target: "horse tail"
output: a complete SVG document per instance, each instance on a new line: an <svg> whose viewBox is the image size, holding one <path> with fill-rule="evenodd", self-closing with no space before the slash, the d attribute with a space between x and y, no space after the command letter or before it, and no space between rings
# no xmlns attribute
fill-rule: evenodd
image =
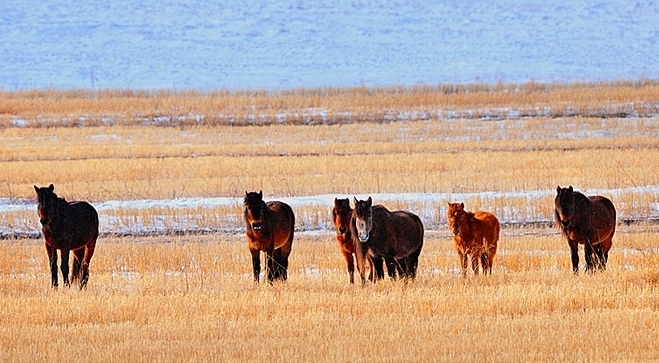
<svg viewBox="0 0 659 363"><path fill-rule="evenodd" d="M292 245L293 240L294 236L295 224L295 215L291 207L289 205L288 209L290 213L291 218L290 219L290 227L289 225L290 230L290 234L289 239L287 243L290 245Z"/></svg>

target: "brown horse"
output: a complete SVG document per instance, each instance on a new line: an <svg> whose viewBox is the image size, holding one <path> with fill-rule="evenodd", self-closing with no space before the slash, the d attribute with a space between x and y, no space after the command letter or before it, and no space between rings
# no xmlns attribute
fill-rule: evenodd
<svg viewBox="0 0 659 363"><path fill-rule="evenodd" d="M555 219L558 229L567 239L570 248L572 265L574 273L578 273L579 258L578 253L578 245L583 243L586 263L586 271L591 271L595 268L605 269L609 251L612 245L612 239L615 232L616 222L616 211L612 201L602 196L586 196L579 192L574 191L572 185L565 189L558 186L555 201Z"/></svg>
<svg viewBox="0 0 659 363"><path fill-rule="evenodd" d="M468 257L471 257L472 268L475 274L479 274L479 259L482 266L483 274L492 274L492 265L496 253L500 230L500 226L499 222L494 214L482 211L470 212L464 210L464 203L448 203L447 217L449 228L453 234L453 239L455 247L460 259L462 275L466 277L468 262Z"/></svg>
<svg viewBox="0 0 659 363"><path fill-rule="evenodd" d="M246 226L246 238L252 258L254 281L259 283L260 269L260 252L264 251L266 255L266 271L268 280L271 284L276 280L287 281L288 260L291 250L294 234L295 217L293 211L289 205L279 201L264 202L262 190L258 193L254 192L247 192L244 201L245 210L244 215Z"/></svg>
<svg viewBox="0 0 659 363"><path fill-rule="evenodd" d="M365 283L365 262L367 258L373 262L384 259L389 269L389 275L393 275L394 265L400 276L405 279L415 279L417 270L419 255L423 246L423 240L424 230L423 225L419 217L409 211L390 211L382 205L373 206L371 196L366 201L354 199L355 206L353 210L350 227L355 247L357 266L361 276L362 283ZM375 266L376 278L384 278L383 270Z"/></svg>
<svg viewBox="0 0 659 363"><path fill-rule="evenodd" d="M341 253L345 260L350 279L350 283L354 283L354 269L355 267L353 257L355 249L350 228L350 221L352 214L352 209L350 206L349 199L339 199L335 198L334 202L334 206L332 210L333 222L336 229L336 237Z"/></svg>
<svg viewBox="0 0 659 363"><path fill-rule="evenodd" d="M51 184L50 186L41 188L34 186L38 199L38 212L50 264L52 287L57 288L58 284L57 261L57 250L60 250L61 258L61 268L64 284L69 287L69 255L72 250L74 255L73 270L70 279L71 283L79 282L79 289L85 289L89 276L89 264L94 253L96 241L99 235L99 221L97 212L88 202L67 202L64 198L60 198L53 192L55 187Z"/></svg>

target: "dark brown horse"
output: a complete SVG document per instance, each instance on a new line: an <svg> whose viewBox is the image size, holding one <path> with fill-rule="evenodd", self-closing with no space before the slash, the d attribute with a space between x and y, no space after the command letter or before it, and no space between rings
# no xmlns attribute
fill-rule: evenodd
<svg viewBox="0 0 659 363"><path fill-rule="evenodd" d="M471 259L472 269L476 275L479 273L479 259L483 270L483 274L492 273L492 267L497 248L500 230L500 223L494 214L482 211L471 212L464 209L464 203L448 203L447 216L448 224L453 236L454 245L459 256L462 275L466 277L469 256Z"/></svg>
<svg viewBox="0 0 659 363"><path fill-rule="evenodd" d="M612 201L602 196L586 196L580 192L574 191L572 185L565 189L558 186L555 201L555 219L558 229L567 239L570 248L572 265L574 273L578 273L579 258L578 253L578 245L583 243L586 263L586 271L592 271L596 268L605 269L609 251L612 245L612 239L615 232L616 222L616 211Z"/></svg>
<svg viewBox="0 0 659 363"><path fill-rule="evenodd" d="M332 213L333 221L336 231L336 237L340 251L346 262L350 280L350 283L354 283L354 275L355 265L354 261L355 247L355 242L352 237L350 226L350 222L352 217L352 210L349 199L339 199L335 198ZM383 259L375 260L375 267L371 262L370 266L369 279L372 282L375 275L375 269L380 271L379 276L383 277ZM388 263L389 273L390 277L395 277L395 269L391 269L391 265Z"/></svg>
<svg viewBox="0 0 659 363"><path fill-rule="evenodd" d="M266 272L268 280L271 284L276 280L287 281L288 260L291 250L294 234L295 217L293 211L289 205L279 201L264 202L262 190L258 193L254 192L247 192L244 201L245 210L244 215L246 226L246 238L252 258L254 281L258 283L260 274L260 251L266 252Z"/></svg>
<svg viewBox="0 0 659 363"><path fill-rule="evenodd" d="M365 280L365 262L367 258L373 261L384 259L388 266L394 264L401 277L405 279L415 279L417 270L419 255L423 246L423 238L424 230L423 225L419 217L409 211L390 211L382 205L373 206L371 196L366 201L354 199L355 206L353 210L350 227L355 247L357 265L363 284ZM375 266L376 278L383 278L383 271ZM391 277L393 268L388 271Z"/></svg>
<svg viewBox="0 0 659 363"><path fill-rule="evenodd" d="M89 277L89 264L94 253L96 241L99 234L99 221L97 212L88 202L67 202L64 198L60 198L53 192L55 187L51 184L50 186L41 188L34 186L38 199L38 212L50 264L52 286L56 288L58 284L57 261L57 250L60 250L61 258L61 268L64 284L69 287L69 255L72 250L74 255L73 270L70 279L71 283L79 283L80 290L85 288Z"/></svg>

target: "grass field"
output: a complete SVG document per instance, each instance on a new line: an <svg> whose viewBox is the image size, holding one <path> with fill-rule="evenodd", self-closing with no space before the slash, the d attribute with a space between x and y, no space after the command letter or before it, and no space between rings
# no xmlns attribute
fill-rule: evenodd
<svg viewBox="0 0 659 363"><path fill-rule="evenodd" d="M416 282L385 281L372 285L350 285L333 233L327 229L330 205L296 210L298 232L294 242L288 283L253 284L248 250L242 233L224 233L122 237L106 233L99 241L87 290L51 289L42 239L8 239L0 241L0 360L4 362L81 360L86 361L577 361L657 361L659 256L657 228L651 217L657 204L659 145L659 83L654 80L598 84L523 84L224 92L164 91L36 91L0 92L0 199L7 201L35 200L33 185L55 184L59 196L96 202L191 197L242 197L246 190L261 190L269 197L382 193L452 193L466 196L467 209L485 209L524 220L525 216L552 218L552 197L533 197L533 191L554 191L557 185L615 193L619 218L638 220L638 224L619 223L606 272L572 275L567 244L554 229L504 226L493 275L460 277L457 257L444 224L444 202L391 203L390 208L408 208L421 215L428 229ZM170 224L193 219L196 226L231 230L240 225L240 206L196 209L146 208L108 211L117 228L154 218ZM36 204L34 210L0 211L0 227L19 230L39 228ZM482 197L482 192L508 193L512 197Z"/></svg>
<svg viewBox="0 0 659 363"><path fill-rule="evenodd" d="M617 235L606 273L572 275L566 244L556 235L532 230L503 230L493 276L459 276L458 261L447 233L429 232L420 261L419 277L415 282L386 281L367 286L350 285L332 233L298 235L294 243L289 282L272 285L252 283L249 256L242 236L220 235L139 238L110 238L102 240L92 263L90 284L85 292L72 289L50 290L45 257L42 244L32 240L3 242L0 249L6 260L0 271L2 335L0 359L7 362L75 360L80 361L393 361L649 361L658 360L656 322L659 317L657 254L657 234L623 231Z"/></svg>

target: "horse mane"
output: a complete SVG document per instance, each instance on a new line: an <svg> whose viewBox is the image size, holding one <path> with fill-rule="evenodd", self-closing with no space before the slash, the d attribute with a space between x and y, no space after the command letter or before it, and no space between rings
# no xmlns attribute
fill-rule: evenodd
<svg viewBox="0 0 659 363"><path fill-rule="evenodd" d="M258 208L262 208L263 210L267 210L267 206L261 195L259 193L251 192L246 194L243 203L245 207L244 214L246 215L248 210L258 211Z"/></svg>
<svg viewBox="0 0 659 363"><path fill-rule="evenodd" d="M51 197L53 201L51 210L46 210L47 216L46 224L50 224L51 221L55 221L66 220L70 206L70 203L66 199L62 197L58 197L56 193L51 193ZM51 225L51 230L53 227Z"/></svg>
<svg viewBox="0 0 659 363"><path fill-rule="evenodd" d="M465 221L468 228L472 226L475 219L475 212L469 211L463 209L463 213L464 211L466 218L463 220Z"/></svg>
<svg viewBox="0 0 659 363"><path fill-rule="evenodd" d="M578 191L573 191L573 194L576 206L577 206L577 210L580 211L586 209L590 207L590 201L588 197L582 193Z"/></svg>
<svg viewBox="0 0 659 363"><path fill-rule="evenodd" d="M350 206L349 199L345 198L347 199L336 199L335 202L334 208L334 212L339 215L345 215L349 214L352 210Z"/></svg>
<svg viewBox="0 0 659 363"><path fill-rule="evenodd" d="M361 217L365 216L369 213L371 208L366 204L368 203L362 202L360 200L360 202L356 204L354 210L357 216Z"/></svg>
<svg viewBox="0 0 659 363"><path fill-rule="evenodd" d="M590 200L586 195L573 189L572 194L574 200L575 210L575 214L570 218L575 219L580 218L584 213L589 213L591 207ZM559 216L557 211L555 211L554 215L557 228L560 230L558 231L566 237L569 231L564 227L560 221Z"/></svg>

